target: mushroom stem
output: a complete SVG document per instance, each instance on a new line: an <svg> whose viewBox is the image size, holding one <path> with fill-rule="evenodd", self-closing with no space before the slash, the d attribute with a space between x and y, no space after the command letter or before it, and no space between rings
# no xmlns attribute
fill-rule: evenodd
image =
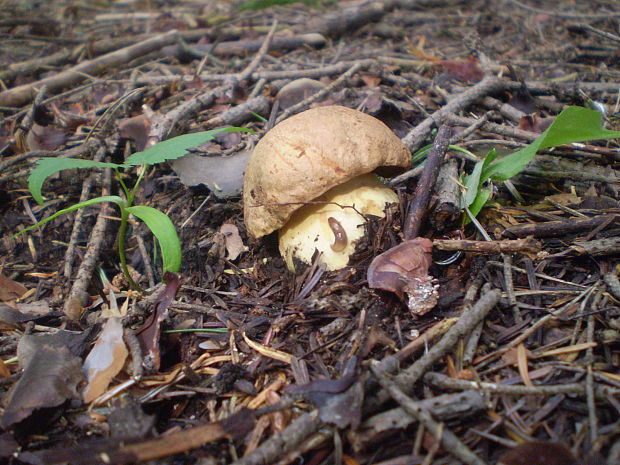
<svg viewBox="0 0 620 465"><path fill-rule="evenodd" d="M320 262L327 264L326 270L334 270L342 268L347 265L350 256L365 233L364 223L367 221L364 215L383 216L386 205L398 202L398 196L390 189L384 185L373 174L365 174L333 188L309 204L302 207L294 213L284 227L280 229L279 245L280 251L291 271L295 271L296 266L295 262L310 264L316 251L321 253Z"/></svg>

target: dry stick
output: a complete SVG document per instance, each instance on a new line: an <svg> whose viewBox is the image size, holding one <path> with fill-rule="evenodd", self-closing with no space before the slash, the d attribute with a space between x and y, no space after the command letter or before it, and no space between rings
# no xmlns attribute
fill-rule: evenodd
<svg viewBox="0 0 620 465"><path fill-rule="evenodd" d="M239 82L250 77L255 70L261 60L267 53L277 26L277 21L274 21L272 26L257 54L246 68L241 73L231 76L228 82L213 89L208 90L194 97L190 100L176 107L170 111L163 117L154 121L148 139L148 145L151 146L167 138L180 122L188 119L213 103L215 99L230 93L236 88Z"/></svg>
<svg viewBox="0 0 620 465"><path fill-rule="evenodd" d="M500 298L501 293L498 289L488 291L484 291L477 303L469 309L465 310L456 324L444 335L440 341L431 348L420 358L409 367L401 372L394 378L400 388L407 392L411 392L417 382L432 365L455 347L459 340L475 328L478 323L482 321L490 310L496 305ZM369 408L373 409L384 402L389 398L389 394L383 390L378 393L376 397L376 405L370 405ZM389 366L390 359L394 360L394 356L388 356L381 361L381 367Z"/></svg>
<svg viewBox="0 0 620 465"><path fill-rule="evenodd" d="M321 67L296 70L272 71L254 71L250 77L253 81L261 81L292 80L302 78L310 78L314 79L326 76L341 74L345 72L356 63L362 63L363 67L368 67L378 62L373 59L363 59L354 61L345 61L332 65ZM179 81L184 82L189 82L196 77L193 75L186 75L180 76L176 75L174 76L160 76L144 78L138 78L136 84L166 84ZM234 77L236 74L224 73L220 74L206 73L202 73L199 78L205 82L212 82L227 81Z"/></svg>
<svg viewBox="0 0 620 465"><path fill-rule="evenodd" d="M149 288L155 287L155 279L151 261L143 238L139 233L135 235L140 254L143 261L144 267L148 282Z"/></svg>
<svg viewBox="0 0 620 465"><path fill-rule="evenodd" d="M463 351L462 362L465 367L471 365L478 347L479 340L481 336L483 328L483 322L481 321L472 329L467 340ZM478 272L477 276L473 280L468 287L463 300L463 308L467 309L471 307L477 294L484 282L483 277L481 272Z"/></svg>
<svg viewBox="0 0 620 465"><path fill-rule="evenodd" d="M309 46L316 48L322 48L327 41L323 35L315 33L302 34L290 36L279 36L274 38L271 43L272 50L287 50L300 48ZM253 52L258 51L262 44L260 39L256 40L248 39L250 40L243 40L224 42L220 42L215 46L211 52L212 55L244 55Z"/></svg>
<svg viewBox="0 0 620 465"><path fill-rule="evenodd" d="M613 273L608 273L603 276L603 279L609 291L616 299L620 299L620 281L615 273L611 272Z"/></svg>
<svg viewBox="0 0 620 465"><path fill-rule="evenodd" d="M521 396L529 395L546 396L561 394L578 394L582 395L586 394L586 387L581 383L571 383L545 386L545 385L531 387L527 386L523 386L503 385L489 382L471 381L456 379L440 373L434 372L429 372L424 375L424 381L434 387L447 390L461 390L465 391L472 390L482 390L500 394L505 394ZM596 393L596 398L603 399L611 394L609 390L598 389Z"/></svg>
<svg viewBox="0 0 620 465"><path fill-rule="evenodd" d="M95 75L144 55L153 51L159 50L166 45L173 43L177 40L177 31L170 31L128 47L106 54L93 60L87 60L69 69L35 82L19 86L0 93L0 106L13 106L17 107L25 104L32 100L36 88L46 85L49 92L55 92L85 80L88 75Z"/></svg>
<svg viewBox="0 0 620 465"><path fill-rule="evenodd" d="M344 7L339 9L335 12L330 11L323 15L311 17L308 21L290 28L295 32L313 32L333 37L340 36L347 31L352 31L364 26L370 22L378 20L390 10L396 6L394 1L386 0L381 1L367 1L348 7ZM419 2L410 0L409 3L417 3Z"/></svg>
<svg viewBox="0 0 620 465"><path fill-rule="evenodd" d="M586 352L587 365L586 384L586 398L588 410L589 428L590 444L594 445L598 437L598 424L596 412L595 393L593 370L594 353L592 347L589 347ZM589 315L587 322L587 326L586 330L587 342L591 343L594 339L595 323L595 315ZM595 297L592 307L595 309L599 307L599 303L603 293L599 291Z"/></svg>
<svg viewBox="0 0 620 465"><path fill-rule="evenodd" d="M5 159L0 163L0 173L12 166L21 162L29 158L36 157L54 157L58 156L58 152L42 150L35 150L23 153L12 156Z"/></svg>
<svg viewBox="0 0 620 465"><path fill-rule="evenodd" d="M513 277L512 274L512 255L504 253L503 252L502 257L504 266L503 267L504 279L509 303L513 311L513 316L516 323L522 323L523 321L515 294Z"/></svg>
<svg viewBox="0 0 620 465"><path fill-rule="evenodd" d="M109 206L107 203L103 203L100 209L98 217L91 233L87 247L86 252L78 270L76 278L64 305L64 312L69 319L76 320L80 318L83 306L87 304L88 298L87 289L91 279L93 270L99 257L100 250L105 239L105 233L108 221L107 219ZM111 170L107 168L104 172L104 181L102 187L102 196L109 195L111 180ZM103 152L105 148L99 150Z"/></svg>
<svg viewBox="0 0 620 465"><path fill-rule="evenodd" d="M483 121L479 129L488 132L503 136L524 140L530 142L536 139L540 135L534 132L522 130L514 127L498 124L487 121ZM446 122L455 125L470 125L478 123L480 119L471 118L454 115L447 115Z"/></svg>
<svg viewBox="0 0 620 465"><path fill-rule="evenodd" d="M620 12L611 11L597 14L592 14L577 12L572 13L541 9L529 6L517 0L505 0L516 6L529 12L554 17L579 20L605 19L617 17L620 17Z"/></svg>
<svg viewBox="0 0 620 465"><path fill-rule="evenodd" d="M289 80L303 78L317 78L330 75L341 74L345 72L358 62L364 67L368 67L377 62L372 59L363 59L365 60L339 62L339 63L322 67L301 70L281 71L264 71L253 73L252 78L256 80L261 79L265 79L269 81L281 79L285 79Z"/></svg>
<svg viewBox="0 0 620 465"><path fill-rule="evenodd" d="M205 124L207 128L212 127L210 128L226 125L239 125L251 118L253 113L260 114L264 114L269 111L269 99L263 95L259 95L253 98L250 98L243 103L237 105L208 120Z"/></svg>
<svg viewBox="0 0 620 465"><path fill-rule="evenodd" d="M68 280L71 276L71 273L75 256L75 252L77 244L77 240L84 220L86 209L81 208L77 210L75 215L71 234L66 252L65 251L63 274ZM94 182L100 183L102 176L102 172L93 172L83 183L82 189L79 202L83 202L89 199L91 190ZM98 150L94 157L94 161L102 162L106 154L106 150Z"/></svg>
<svg viewBox="0 0 620 465"><path fill-rule="evenodd" d="M444 428L442 423L435 421L429 412L421 407L418 403L409 398L398 386L394 378L388 376L375 365L371 365L371 369L381 385L390 395L393 399L401 405L405 412L418 421L435 436L436 440L441 442L444 447L444 449L468 465L485 465L485 462L470 450L451 430Z"/></svg>
<svg viewBox="0 0 620 465"><path fill-rule="evenodd" d="M440 167L447 151L451 135L451 129L446 126L442 126L438 132L420 178L417 184L416 189L408 209L404 226L404 237L406 241L418 237L420 229L427 214L428 204L431 197Z"/></svg>
<svg viewBox="0 0 620 465"><path fill-rule="evenodd" d="M252 453L236 461L231 465L262 465L272 463L283 454L290 451L318 429L321 425L321 421L318 416L318 411L315 410L309 413L305 413L296 419L285 429L281 432L275 434L265 441Z"/></svg>
<svg viewBox="0 0 620 465"><path fill-rule="evenodd" d="M402 140L411 151L416 151L426 138L434 125L442 124L447 115L457 113L461 111L475 101L480 98L504 89L507 86L505 82L493 76L488 76L474 86L455 96L445 105L424 120L408 133Z"/></svg>
<svg viewBox="0 0 620 465"><path fill-rule="evenodd" d="M505 229L501 234L505 237L524 237L531 236L535 238L544 238L564 236L568 234L579 233L592 230L601 224L607 222L611 219L615 222L619 221L617 215L600 215L591 218L583 219L572 219L557 221L550 221L538 223L530 223L511 226Z"/></svg>
<svg viewBox="0 0 620 465"><path fill-rule="evenodd" d="M447 251L461 251L469 253L478 254L491 255L507 253L536 254L542 251L542 244L530 237L525 237L527 238L486 241L467 240L455 239L436 239L432 242L435 249Z"/></svg>
<svg viewBox="0 0 620 465"><path fill-rule="evenodd" d="M584 29L588 31L603 37L609 40L620 43L620 36L615 35L599 29L595 28L588 24L584 23L580 23L573 26L579 28Z"/></svg>
<svg viewBox="0 0 620 465"><path fill-rule="evenodd" d="M0 81L8 81L13 79L18 76L26 76L51 67L60 65L67 62L74 62L83 54L86 47L88 47L89 56L96 56L106 53L124 48L134 44L138 41L149 39L160 35L158 34L141 34L137 36L128 36L124 37L99 40L86 44L84 43L77 46L72 50L64 50L42 57L38 57L21 62L14 63L7 66L4 70L0 71ZM202 35L198 36L190 36L195 40L201 39L208 32L203 29L201 30L184 31L179 34L186 39L190 34L202 31Z"/></svg>

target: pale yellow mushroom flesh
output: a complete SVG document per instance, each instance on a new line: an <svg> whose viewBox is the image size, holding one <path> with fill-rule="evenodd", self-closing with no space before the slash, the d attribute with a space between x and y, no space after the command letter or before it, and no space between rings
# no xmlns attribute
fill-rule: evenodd
<svg viewBox="0 0 620 465"><path fill-rule="evenodd" d="M378 180L374 174L363 174L331 189L313 201L299 208L279 231L279 248L289 270L295 271L297 264L310 264L316 251L320 253L319 262L325 264L327 270L336 270L345 267L360 240L365 233L364 225L366 221L365 214L384 218L386 205L399 202L397 194Z"/></svg>

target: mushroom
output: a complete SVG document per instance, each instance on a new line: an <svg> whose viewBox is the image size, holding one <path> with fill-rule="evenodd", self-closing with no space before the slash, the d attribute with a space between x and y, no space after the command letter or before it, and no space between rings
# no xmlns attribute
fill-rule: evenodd
<svg viewBox="0 0 620 465"><path fill-rule="evenodd" d="M245 225L250 236L257 239L279 229L279 249L291 271L295 271L296 262L310 264L315 251L322 253L319 259L331 271L345 266L364 232L365 215L384 216L385 205L398 202L398 196L381 182L372 172L388 177L410 168L411 158L409 150L392 131L379 120L359 111L340 106L327 106L311 109L284 120L268 132L257 144L246 167L243 192Z"/></svg>

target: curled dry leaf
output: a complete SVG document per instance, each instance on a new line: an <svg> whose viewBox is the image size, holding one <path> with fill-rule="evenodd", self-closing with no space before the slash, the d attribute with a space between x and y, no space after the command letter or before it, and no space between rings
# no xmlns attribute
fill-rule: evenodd
<svg viewBox="0 0 620 465"><path fill-rule="evenodd" d="M26 334L20 340L17 351L20 366L23 370L21 378L13 385L6 399L6 407L3 414L0 418L0 427L6 429L30 416L37 410L59 406L69 399L79 399L78 386L83 380L81 368L82 362L80 355L86 345L89 331L78 333L62 330L52 334ZM50 418L49 412L45 417Z"/></svg>
<svg viewBox="0 0 620 465"><path fill-rule="evenodd" d="M12 301L20 297L26 293L28 289L21 284L7 277L0 273L0 301L6 302L8 301Z"/></svg>
<svg viewBox="0 0 620 465"><path fill-rule="evenodd" d="M146 115L141 114L136 116L120 120L118 127L120 136L123 138L128 139L133 141L135 145L136 151L143 151L146 147L148 136L151 126L151 121Z"/></svg>
<svg viewBox="0 0 620 465"><path fill-rule="evenodd" d="M206 157L195 154L188 154L181 158L170 162L170 164L175 172L179 175L181 182L187 186L195 186L201 184L206 185L214 194L217 198L227 198L237 196L241 193L243 182L243 174L249 157L251 152L240 152L231 156L226 156Z"/></svg>
<svg viewBox="0 0 620 465"><path fill-rule="evenodd" d="M83 366L83 370L87 378L88 383L83 393L84 402L89 403L104 393L112 379L119 373L123 366L128 355L128 351L123 340L123 327L120 318L113 318L107 320L95 345L87 357Z"/></svg>
<svg viewBox="0 0 620 465"><path fill-rule="evenodd" d="M242 240L239 234L238 229L234 224L225 223L220 227L220 232L224 237L225 245L227 253L227 260L234 260L242 253L248 250L248 247L244 245Z"/></svg>
<svg viewBox="0 0 620 465"><path fill-rule="evenodd" d="M457 60L439 60L438 65L445 70L446 77L470 83L479 82L484 76L484 72L480 67L477 59L469 56L464 60L461 59Z"/></svg>
<svg viewBox="0 0 620 465"><path fill-rule="evenodd" d="M432 262L432 241L425 238L416 238L402 243L375 257L368 268L367 276L369 287L394 292L402 301L407 295L407 305L413 315L424 315L436 305L438 296L437 288L428 272L430 266Z"/></svg>
<svg viewBox="0 0 620 465"><path fill-rule="evenodd" d="M275 97L279 102L280 109L287 109L327 87L323 83L309 78L301 78L290 82L281 88Z"/></svg>
<svg viewBox="0 0 620 465"><path fill-rule="evenodd" d="M63 129L50 125L44 126L34 123L29 131L26 139L29 150L47 150L51 151L55 150L64 144L67 139L68 135L67 131Z"/></svg>

